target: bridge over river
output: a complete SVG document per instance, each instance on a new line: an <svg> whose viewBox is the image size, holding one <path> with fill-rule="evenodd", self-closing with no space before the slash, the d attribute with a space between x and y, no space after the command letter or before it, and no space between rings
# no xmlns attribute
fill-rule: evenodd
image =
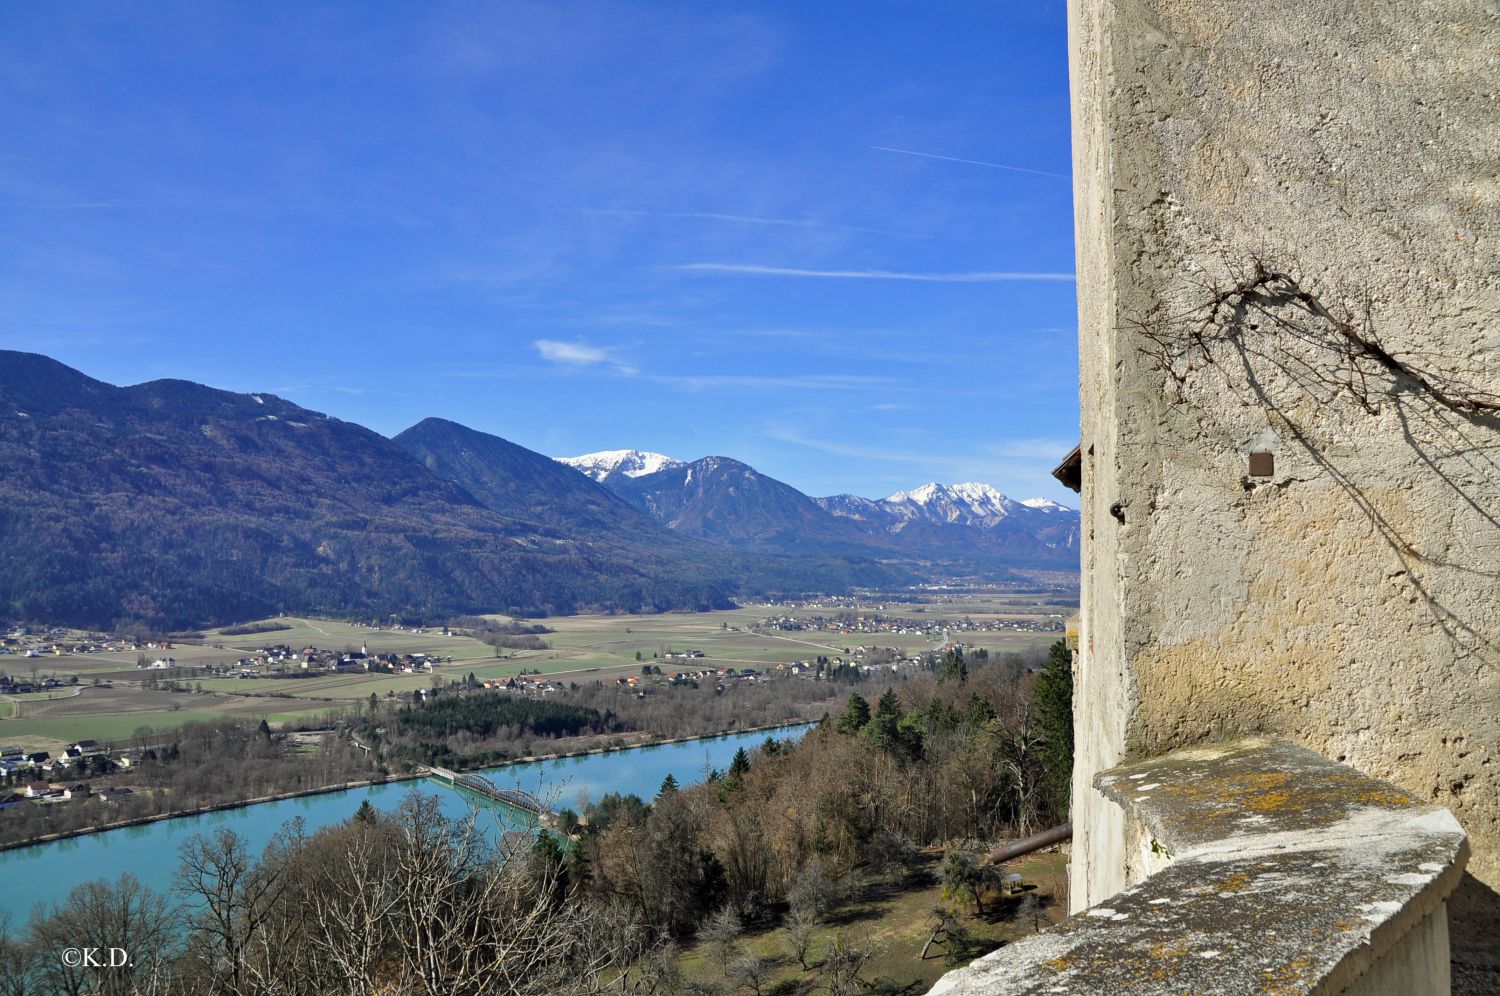
<svg viewBox="0 0 1500 996"><path fill-rule="evenodd" d="M421 769L425 774L458 787L464 788L497 802L536 817L545 823L554 819L557 814L537 796L518 788L501 788L485 776L472 773L458 773L442 767L431 766Z"/></svg>

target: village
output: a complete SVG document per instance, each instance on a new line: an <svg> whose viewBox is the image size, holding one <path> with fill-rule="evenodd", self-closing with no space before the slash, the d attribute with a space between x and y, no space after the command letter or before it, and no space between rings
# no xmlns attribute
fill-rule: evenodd
<svg viewBox="0 0 1500 996"><path fill-rule="evenodd" d="M133 795L136 790L130 787L113 787L93 793L89 780L138 765L139 752L130 748L113 752L93 739L74 742L55 757L49 751L29 750L24 746L15 744L0 746L0 811L28 802L49 805L96 796L102 802Z"/></svg>
<svg viewBox="0 0 1500 996"><path fill-rule="evenodd" d="M1050 612L1043 616L1000 620L972 618L921 620L886 615L878 611L871 615L845 610L833 615L783 615L766 618L759 624L764 629L786 632L821 632L845 635L888 633L897 635L939 637L951 632L992 633L1059 633L1065 629L1065 615L1062 611Z"/></svg>

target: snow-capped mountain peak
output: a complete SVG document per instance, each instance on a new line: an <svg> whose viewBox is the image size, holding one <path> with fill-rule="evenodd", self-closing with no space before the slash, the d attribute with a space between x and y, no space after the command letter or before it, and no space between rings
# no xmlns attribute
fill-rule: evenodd
<svg viewBox="0 0 1500 996"><path fill-rule="evenodd" d="M1012 511L1017 504L990 485L977 482L967 482L950 485L944 485L933 482L908 491L897 491L883 500L886 505L898 511L904 510L909 514L935 515L948 521L1003 518Z"/></svg>
<svg viewBox="0 0 1500 996"><path fill-rule="evenodd" d="M1020 504L1029 508L1049 512L1074 511L1067 506L1049 499L1037 497L1021 500Z"/></svg>
<svg viewBox="0 0 1500 996"><path fill-rule="evenodd" d="M572 457L554 458L559 462L579 470L598 482L615 474L633 478L647 475L663 470L685 466L684 462L662 454L631 449L627 450L601 451Z"/></svg>
<svg viewBox="0 0 1500 996"><path fill-rule="evenodd" d="M935 483L929 483L914 489L897 491L886 497L884 501L890 503L907 503L924 504L929 502L943 487Z"/></svg>

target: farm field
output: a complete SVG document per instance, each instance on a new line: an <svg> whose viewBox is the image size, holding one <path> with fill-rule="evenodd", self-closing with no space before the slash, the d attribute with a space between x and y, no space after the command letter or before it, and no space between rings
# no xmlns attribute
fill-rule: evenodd
<svg viewBox="0 0 1500 996"><path fill-rule="evenodd" d="M344 703L310 703L297 710L286 700L267 698L250 709L238 708L182 708L175 710L150 713L87 714L5 719L0 723L0 740L22 744L30 750L44 750L57 754L68 744L84 739L123 742L130 740L141 727L146 726L157 732L169 730L189 722L215 721L226 718L264 718L273 724L309 720L328 712L341 712L350 707Z"/></svg>
<svg viewBox="0 0 1500 996"><path fill-rule="evenodd" d="M204 632L205 642L232 651L244 652L275 644L283 644L297 648L310 645L329 650L356 650L366 644L371 653L394 653L401 654L424 653L466 660L481 657L494 657L494 648L464 635L443 636L440 629L429 629L419 633L408 629L376 628L347 622L291 617L278 617L253 624L279 627L251 634L227 634L221 629ZM230 659L240 654L231 652Z"/></svg>
<svg viewBox="0 0 1500 996"><path fill-rule="evenodd" d="M0 698L0 740L48 751L78 739L127 740L141 725L164 731L193 720L251 717L277 723L308 721L325 713L361 708L372 694L382 698L473 675L482 680L538 673L580 683L639 673L642 663L654 663L665 670L725 667L764 669L823 656L849 658L858 647L894 647L913 655L943 645L944 633L777 631L760 626L770 618L816 619L883 616L916 622L967 619L979 624L1057 622L1074 610L1045 596L946 596L917 603L836 600L792 606L750 605L718 612L645 615L582 615L546 619L545 650L503 650L467 636L443 635L440 627L419 631L283 616L251 624L258 633L206 632L198 642L178 642L165 649L0 660L0 670L21 677L52 677L79 684L36 695ZM431 674L320 674L307 678L245 678L178 676L178 692L148 688L162 673L137 670L137 659L171 656L180 669L230 664L262 647L278 644L338 651L367 647L371 653L426 654L438 660ZM1045 647L1059 636L1053 632L964 630L948 634L956 641L998 653ZM702 658L667 658L692 651L702 652ZM111 682L112 688L94 686L95 680Z"/></svg>

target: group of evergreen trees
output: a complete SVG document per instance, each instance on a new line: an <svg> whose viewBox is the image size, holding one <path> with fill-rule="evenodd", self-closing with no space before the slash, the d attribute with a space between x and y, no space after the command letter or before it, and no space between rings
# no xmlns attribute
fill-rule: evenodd
<svg viewBox="0 0 1500 996"><path fill-rule="evenodd" d="M430 702L414 702L403 705L390 716L367 722L372 735L377 727L385 730L381 741L390 760L431 764L472 763L481 757L463 749L463 744L483 741L506 732L549 738L609 732L617 728L614 713L573 704L526 697L502 691L484 691L458 695L444 695Z"/></svg>
<svg viewBox="0 0 1500 996"><path fill-rule="evenodd" d="M1062 821L1068 817L1073 751L1072 688L1071 655L1061 640L1051 646L1046 660L1033 682L1016 730L1005 729L1016 749L1034 754L1036 789L1035 818ZM835 726L839 733L861 735L878 748L909 762L920 758L926 738L936 733L950 733L959 729L978 730L997 723L995 707L976 691L953 698L935 695L919 708L906 712L894 688L887 688L873 709L860 693L851 693ZM937 668L938 684L950 683L961 688L969 682L969 666L961 650L948 651Z"/></svg>

